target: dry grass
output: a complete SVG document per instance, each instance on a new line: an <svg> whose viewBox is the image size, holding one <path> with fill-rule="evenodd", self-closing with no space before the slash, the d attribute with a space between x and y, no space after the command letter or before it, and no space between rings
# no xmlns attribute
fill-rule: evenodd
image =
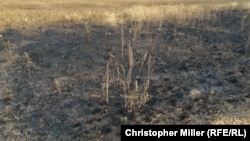
<svg viewBox="0 0 250 141"><path fill-rule="evenodd" d="M106 67L106 71L103 80L102 87L103 91L106 96L106 101L108 105L109 103L109 99L110 95L114 95L114 93L119 93L124 102L124 108L128 110L129 111L134 111L139 109L147 102L148 102L150 96L149 96L150 76L151 78L153 67L152 56L147 54L147 52L143 55L140 56L141 60L141 64L139 63L135 64L134 53L134 48L132 48L129 43L128 48L128 56L127 60L130 62L127 64L121 62L127 62L122 59L118 61L111 53L109 56ZM143 67L148 67L146 68L147 72L143 75L139 74L135 76L133 73L134 71L142 72ZM141 81L144 79L144 81L139 83L138 84L138 80ZM110 92L109 90L111 87L112 91ZM147 65L144 64L147 63Z"/></svg>
<svg viewBox="0 0 250 141"><path fill-rule="evenodd" d="M159 21L166 20L170 22L182 23L187 24L193 21L192 19L197 18L202 20L210 17L209 12L215 10L222 9L245 8L249 8L250 6L249 2L245 0L235 2L235 0L220 0L219 2L214 0L210 1L206 0L199 1L195 0L190 1L178 0L177 1L171 0L153 0L155 1L147 0L142 1L134 0L98 0L94 1L80 0L63 1L51 0L44 0L40 1L36 0L28 0L22 1L14 0L0 1L0 29L13 28L21 28L45 26L55 24L75 23L85 21L94 22L100 24L109 24L114 25L128 21L146 21Z"/></svg>

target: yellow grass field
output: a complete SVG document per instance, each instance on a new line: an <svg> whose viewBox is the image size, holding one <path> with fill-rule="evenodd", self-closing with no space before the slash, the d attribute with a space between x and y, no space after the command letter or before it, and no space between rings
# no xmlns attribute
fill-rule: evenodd
<svg viewBox="0 0 250 141"><path fill-rule="evenodd" d="M209 12L215 10L242 8L250 7L249 1L245 0L205 0L141 0L97 0L93 1L85 0L69 0L71 1L63 0L9 0L0 2L0 29L12 28L35 27L57 24L72 23L76 23L84 21L93 22L99 24L108 24L115 25L119 23L123 23L129 21L163 21L176 22L186 24L192 22L192 19L197 18L202 19L210 17Z"/></svg>

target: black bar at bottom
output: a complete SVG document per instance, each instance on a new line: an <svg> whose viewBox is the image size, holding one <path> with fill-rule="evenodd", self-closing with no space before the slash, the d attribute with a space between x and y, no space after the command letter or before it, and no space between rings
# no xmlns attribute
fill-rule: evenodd
<svg viewBox="0 0 250 141"><path fill-rule="evenodd" d="M156 141L158 141L170 139L199 139L211 141L227 139L234 139L238 141L249 141L250 139L250 125L121 125L121 141L125 141L133 139L148 139Z"/></svg>

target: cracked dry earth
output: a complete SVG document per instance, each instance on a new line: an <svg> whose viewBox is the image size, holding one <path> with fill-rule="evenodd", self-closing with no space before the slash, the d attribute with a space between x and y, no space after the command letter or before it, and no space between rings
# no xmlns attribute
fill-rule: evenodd
<svg viewBox="0 0 250 141"><path fill-rule="evenodd" d="M250 21L249 10L235 10L233 11L222 11L212 12L212 17L209 21L195 22L191 25L187 26L162 22L162 26L158 22L151 23L147 22L143 23L131 22L121 26L113 27L90 24L80 24L43 27L36 29L26 29L16 30L12 29L1 31L0 56L0 140L61 140L120 140L120 124L127 124L250 124L250 48L246 42L250 35ZM108 54L112 52L113 58L128 70L128 54L127 50L129 43L134 51L134 60L139 62L145 52L150 52L153 59L153 72L150 76L149 100L141 108L131 112L124 109L124 100L121 96L120 87L109 87L109 104L106 104L106 96L101 87L105 75L108 58ZM121 27L124 32L124 58L121 57ZM248 14L243 28L241 22L242 16ZM136 71L133 71L132 78L136 77ZM142 71L147 70L147 66L143 66Z"/></svg>

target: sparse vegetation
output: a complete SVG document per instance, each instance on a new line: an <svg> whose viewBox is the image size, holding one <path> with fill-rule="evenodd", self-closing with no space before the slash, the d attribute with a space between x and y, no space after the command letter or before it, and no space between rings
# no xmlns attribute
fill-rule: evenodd
<svg viewBox="0 0 250 141"><path fill-rule="evenodd" d="M249 0L99 0L92 1L85 0L38 0L8 0L0 2L0 134L0 140L119 140L120 124L250 124L250 62L250 49L249 45L250 37L250 5Z"/></svg>
<svg viewBox="0 0 250 141"><path fill-rule="evenodd" d="M124 108L131 112L137 110L147 102L148 102L150 95L149 96L150 82L150 77L152 76L153 68L153 64L152 52L149 52L149 49L145 49L144 54L137 54L137 58L139 58L138 62L135 62L134 55L134 50L128 43L128 59L129 64L121 64L125 62L123 57L118 59L123 59L121 60L117 60L114 56L110 55L108 56L110 56L107 63L106 71L106 75L104 76L103 91L107 90L106 91L106 100L108 105L109 103L109 90L110 86L117 89L114 93L114 88L112 94L117 93L124 99ZM146 74L145 72L141 71L146 71ZM135 72L137 72L136 74L135 76ZM144 64L147 63L147 65Z"/></svg>

